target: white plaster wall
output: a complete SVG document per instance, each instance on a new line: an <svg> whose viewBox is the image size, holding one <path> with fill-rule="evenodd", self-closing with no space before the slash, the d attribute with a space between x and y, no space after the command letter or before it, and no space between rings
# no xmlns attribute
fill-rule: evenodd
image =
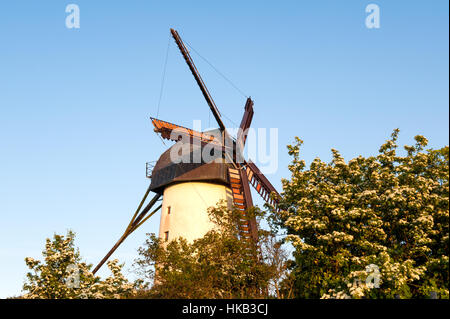
<svg viewBox="0 0 450 319"><path fill-rule="evenodd" d="M207 211L208 207L215 206L221 200L225 200L230 208L232 205L232 196L231 189L223 185L201 182L184 182L167 187L164 191L159 233L159 238L165 239L165 232L169 232L169 241L182 236L190 242L201 237L215 225L210 222ZM168 208L170 205L170 214L168 214Z"/></svg>

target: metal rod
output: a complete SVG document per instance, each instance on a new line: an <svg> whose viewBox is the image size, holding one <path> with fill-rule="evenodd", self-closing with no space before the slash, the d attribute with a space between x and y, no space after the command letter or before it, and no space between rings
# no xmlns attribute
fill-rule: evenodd
<svg viewBox="0 0 450 319"><path fill-rule="evenodd" d="M150 191L151 184L150 184L145 194L138 207L129 224L127 227L127 230L130 227L133 222L135 218L139 212L147 197Z"/></svg>
<svg viewBox="0 0 450 319"><path fill-rule="evenodd" d="M93 274L95 274L108 259L119 246L126 238L129 235L126 233L125 232L122 236L112 248L106 255L99 263L95 268L93 271Z"/></svg>
<svg viewBox="0 0 450 319"><path fill-rule="evenodd" d="M142 211L139 215L133 222L133 227L140 222L142 218L144 218L147 213L153 206L161 196L161 194L156 194L152 199Z"/></svg>
<svg viewBox="0 0 450 319"><path fill-rule="evenodd" d="M94 275L102 266L120 245L138 226L142 225L141 220L145 215L157 201L161 196L161 194L156 194L149 203L142 211L136 219L136 217L145 200L149 193L149 189L148 189L136 212L133 216L130 223L121 237L106 255L93 270ZM150 216L154 214L153 212ZM149 218L145 219L146 220Z"/></svg>
<svg viewBox="0 0 450 319"><path fill-rule="evenodd" d="M133 232L134 231L138 228L146 221L152 216L160 209L161 209L162 205L162 204L160 205L146 217L133 228Z"/></svg>

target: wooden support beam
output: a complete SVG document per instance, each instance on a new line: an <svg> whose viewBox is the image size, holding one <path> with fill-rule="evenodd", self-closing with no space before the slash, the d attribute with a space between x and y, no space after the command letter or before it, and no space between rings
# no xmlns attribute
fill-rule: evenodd
<svg viewBox="0 0 450 319"><path fill-rule="evenodd" d="M240 173L242 183L243 193L246 204L246 208L248 209L253 207L253 203L247 175L246 170L242 169L241 168ZM258 232L257 227L256 218L257 217L253 216L249 218L249 224L250 232L251 236L255 243L258 239Z"/></svg>

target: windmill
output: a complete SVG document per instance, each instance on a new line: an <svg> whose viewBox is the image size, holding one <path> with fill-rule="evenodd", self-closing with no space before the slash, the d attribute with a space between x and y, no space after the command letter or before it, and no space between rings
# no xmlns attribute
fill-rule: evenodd
<svg viewBox="0 0 450 319"><path fill-rule="evenodd" d="M257 241L257 228L256 219L247 215L248 209L254 206L249 185L252 185L265 202L275 206L279 195L273 186L253 162L244 160L242 153L254 113L252 98L247 98L244 109L244 114L236 138L231 137L222 120L221 115L178 32L171 28L171 34L196 81L219 127L216 131L200 132L158 119L151 118L154 129L162 138L178 142L162 154L154 166L147 164L147 177L151 178L151 182L137 209L122 236L93 271L94 275L112 254L127 237L158 211L162 209L160 222L159 237L167 241L179 237L190 239L199 238L213 227L207 216L208 207L214 206L221 200L225 200L229 207L234 206L240 212L240 237L244 240ZM216 152L214 159L206 160L202 157L197 161L192 160L195 156L212 147ZM173 154L179 152L180 147L184 154L181 161L173 161ZM142 209L150 192L156 193L146 206Z"/></svg>

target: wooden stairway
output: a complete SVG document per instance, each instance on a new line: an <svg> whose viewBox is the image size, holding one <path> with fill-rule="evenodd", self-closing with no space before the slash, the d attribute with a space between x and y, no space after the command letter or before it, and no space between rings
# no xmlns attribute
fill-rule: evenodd
<svg viewBox="0 0 450 319"><path fill-rule="evenodd" d="M243 169L235 169L230 167L228 168L229 178L231 186L234 206L239 210L241 215L240 222L240 234L244 239L249 240L257 240L257 232L256 221L255 217L249 218L247 215L247 209L253 206L249 185L248 177L246 171Z"/></svg>

